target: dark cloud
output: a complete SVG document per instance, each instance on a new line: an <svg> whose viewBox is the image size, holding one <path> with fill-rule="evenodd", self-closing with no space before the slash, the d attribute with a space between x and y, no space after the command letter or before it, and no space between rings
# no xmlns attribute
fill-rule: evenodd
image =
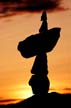
<svg viewBox="0 0 71 108"><path fill-rule="evenodd" d="M50 88L51 91L57 90L54 88Z"/></svg>
<svg viewBox="0 0 71 108"><path fill-rule="evenodd" d="M19 2L17 1L21 2L23 0L0 0L0 2L4 3L11 2Z"/></svg>
<svg viewBox="0 0 71 108"><path fill-rule="evenodd" d="M59 7L60 3L61 0L25 0L26 2L25 1L25 6L24 6L26 10L34 11L43 10L44 9L51 10Z"/></svg>
<svg viewBox="0 0 71 108"><path fill-rule="evenodd" d="M1 104L3 102L8 102L17 101L14 99L6 99L4 100L0 100Z"/></svg>
<svg viewBox="0 0 71 108"><path fill-rule="evenodd" d="M15 102L19 102L21 100L19 99L0 99L0 105L8 104L10 103L10 104ZM0 107L1 107L2 106L0 106Z"/></svg>
<svg viewBox="0 0 71 108"><path fill-rule="evenodd" d="M61 7L61 1L63 0L0 0L0 13L5 14L7 14L8 12L8 14L12 12L21 12L26 11L33 12L37 12L45 9L50 12L55 11L53 10L60 11L64 11L65 10L64 7Z"/></svg>
<svg viewBox="0 0 71 108"><path fill-rule="evenodd" d="M71 91L71 88L65 88L62 90Z"/></svg>

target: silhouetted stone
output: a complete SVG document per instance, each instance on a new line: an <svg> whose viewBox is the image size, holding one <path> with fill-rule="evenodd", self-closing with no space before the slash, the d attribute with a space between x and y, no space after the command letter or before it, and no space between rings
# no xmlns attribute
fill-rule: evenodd
<svg viewBox="0 0 71 108"><path fill-rule="evenodd" d="M49 83L50 85L49 80L46 75L32 75L31 80L30 78L29 84L32 88L33 93L36 95L44 95L48 93L49 87Z"/></svg>
<svg viewBox="0 0 71 108"><path fill-rule="evenodd" d="M31 72L32 74L36 74L41 76L42 75L47 75L48 73L47 58L47 55L44 53L37 55L35 59L35 61L32 68Z"/></svg>
<svg viewBox="0 0 71 108"><path fill-rule="evenodd" d="M35 56L41 54L39 53L44 53L49 52L53 49L57 42L60 36L60 30L62 29L58 28L53 28L49 30L45 33L41 33L33 35L30 36L23 41L19 42L18 47L18 49L21 53L23 57L27 58Z"/></svg>
<svg viewBox="0 0 71 108"><path fill-rule="evenodd" d="M41 21L43 21L47 20L47 18L46 11L44 10L41 17Z"/></svg>
<svg viewBox="0 0 71 108"><path fill-rule="evenodd" d="M32 88L32 90L35 95L36 98L36 95L38 99L40 96L42 101L43 99L43 97L47 97L47 98L48 99L48 93L50 83L48 77L47 78L48 70L47 61L47 57L46 53L50 52L55 46L60 36L60 32L61 28L58 27L50 29L51 30L48 30L47 19L46 13L44 10L41 17L42 24L39 30L39 33L37 34L32 35L27 38L24 40L20 42L19 41L18 48L18 49L21 53L23 57L27 58L31 57L36 56L35 61L32 68L31 73L33 74L29 82L29 84ZM37 106L38 108L38 104L41 106L39 102L38 102ZM34 104L30 103L32 104L31 106ZM47 100L47 102L49 101Z"/></svg>
<svg viewBox="0 0 71 108"><path fill-rule="evenodd" d="M47 21L45 21L47 20L43 21L41 26L39 30L40 34L41 33L47 32Z"/></svg>
<svg viewBox="0 0 71 108"><path fill-rule="evenodd" d="M47 32L48 28L47 19L46 11L43 11L41 18L41 21L43 21L41 26L39 30L40 33L44 33Z"/></svg>

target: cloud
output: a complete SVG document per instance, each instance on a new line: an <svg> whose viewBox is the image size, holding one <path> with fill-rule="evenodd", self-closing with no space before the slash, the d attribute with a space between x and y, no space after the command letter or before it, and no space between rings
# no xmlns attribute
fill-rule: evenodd
<svg viewBox="0 0 71 108"><path fill-rule="evenodd" d="M71 91L71 88L65 88L62 90Z"/></svg>
<svg viewBox="0 0 71 108"><path fill-rule="evenodd" d="M46 11L47 9L47 12L61 11L65 11L70 9L69 8L65 8L63 4L62 3L63 0L0 0L0 18L4 17L8 17L13 16L17 14L20 14L26 12L39 12L45 9Z"/></svg>
<svg viewBox="0 0 71 108"><path fill-rule="evenodd" d="M23 10L30 11L37 11L45 9L47 10L51 10L55 9L59 7L60 3L61 0L24 0L23 5L21 9ZM17 7L17 9L18 9L18 8Z"/></svg>
<svg viewBox="0 0 71 108"><path fill-rule="evenodd" d="M7 102L17 101L14 99L6 99L4 100L0 100L0 103Z"/></svg>
<svg viewBox="0 0 71 108"><path fill-rule="evenodd" d="M11 103L9 104L14 103L21 101L20 100L20 99L0 99L0 105L8 104Z"/></svg>
<svg viewBox="0 0 71 108"><path fill-rule="evenodd" d="M61 7L61 1L63 0L0 0L0 13L4 13L4 14L10 11L17 11L15 12L20 11L25 11L36 12L46 9L48 11L58 10L59 11L60 10L61 11L66 9L63 7Z"/></svg>
<svg viewBox="0 0 71 108"><path fill-rule="evenodd" d="M65 88L62 90L66 93L71 93L71 88Z"/></svg>

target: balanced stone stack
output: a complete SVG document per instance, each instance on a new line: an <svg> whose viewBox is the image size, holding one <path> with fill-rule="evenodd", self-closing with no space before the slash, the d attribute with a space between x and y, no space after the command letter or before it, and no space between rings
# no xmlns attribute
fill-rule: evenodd
<svg viewBox="0 0 71 108"><path fill-rule="evenodd" d="M32 68L31 73L33 74L29 82L29 84L32 88L33 93L37 95L43 95L47 94L47 93L49 89L49 81L47 76L48 72L47 61L47 57L46 53L42 53L42 52L36 56L35 61ZM43 21L40 29L39 30L40 33L46 34L47 30L47 19L46 12L44 11L41 17L41 21Z"/></svg>
<svg viewBox="0 0 71 108"><path fill-rule="evenodd" d="M29 82L29 84L32 88L33 93L36 95L41 95L39 96L47 94L49 89L49 80L47 76L48 76L48 68L47 61L47 57L46 53L51 52L49 51L53 51L52 50L56 44L60 36L60 31L61 29L59 27L53 28L49 30L48 31L47 16L45 11L43 11L41 18L42 24L39 30L39 32L40 33L36 34L30 36L24 40L20 42L19 42L18 46L18 50L20 51L22 56L26 58L30 58L31 57L36 56L35 61L31 70L32 76Z"/></svg>

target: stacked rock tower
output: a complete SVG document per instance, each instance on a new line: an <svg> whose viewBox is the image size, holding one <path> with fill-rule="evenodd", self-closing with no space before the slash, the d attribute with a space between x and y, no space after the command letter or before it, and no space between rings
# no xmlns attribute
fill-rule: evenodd
<svg viewBox="0 0 71 108"><path fill-rule="evenodd" d="M46 95L48 92L50 83L48 77L48 71L47 58L47 54L45 53L52 51L52 50L56 44L60 36L60 29L59 27L53 28L49 30L48 31L48 27L47 18L46 11L43 11L41 18L42 23L38 34L32 35L27 38L23 41L19 42L18 46L18 50L20 51L22 56L26 58L27 58L31 57L36 56L35 59L33 66L31 70L32 76L30 80L29 79L29 84L32 88L33 93L36 95L41 95L39 96Z"/></svg>
<svg viewBox="0 0 71 108"><path fill-rule="evenodd" d="M48 72L47 61L47 57L46 53L42 52L40 53L36 56L35 61L32 68L31 73L33 74L29 82L29 84L32 88L34 94L38 95L42 95L47 94L47 93L49 89L49 81L47 76ZM39 31L42 35L43 32L44 35L44 37L47 31L47 19L46 12L44 11L41 17L42 24L39 30Z"/></svg>

